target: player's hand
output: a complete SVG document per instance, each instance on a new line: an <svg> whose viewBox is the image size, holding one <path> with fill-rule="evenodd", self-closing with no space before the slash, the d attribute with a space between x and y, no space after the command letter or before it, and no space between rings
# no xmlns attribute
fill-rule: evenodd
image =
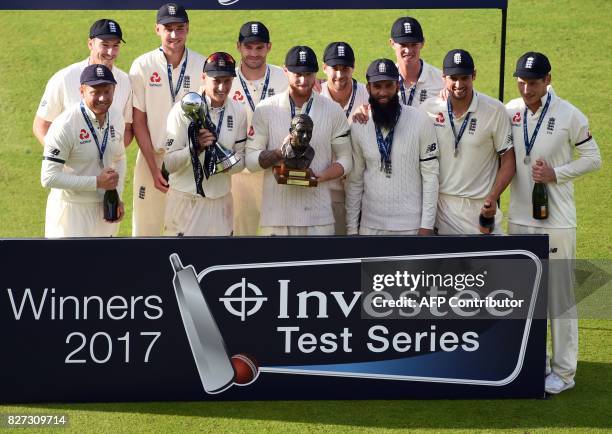
<svg viewBox="0 0 612 434"><path fill-rule="evenodd" d="M168 188L169 184L166 181L163 176L160 168L156 168L155 172L151 175L153 175L154 184L155 188L164 193L168 192Z"/></svg>
<svg viewBox="0 0 612 434"><path fill-rule="evenodd" d="M325 81L322 79L317 78L315 81L313 88L317 93L320 93L322 89L322 83Z"/></svg>
<svg viewBox="0 0 612 434"><path fill-rule="evenodd" d="M535 182L542 183L556 183L557 181L555 172L553 168L543 159L539 158L532 167L532 177Z"/></svg>
<svg viewBox="0 0 612 434"><path fill-rule="evenodd" d="M215 135L207 129L203 128L198 131L198 144L199 144L197 152L199 154L215 142Z"/></svg>
<svg viewBox="0 0 612 434"><path fill-rule="evenodd" d="M440 91L438 96L444 101L447 101L449 96L449 92L448 89L444 88L443 87Z"/></svg>
<svg viewBox="0 0 612 434"><path fill-rule="evenodd" d="M96 178L96 187L100 189L109 190L116 189L119 179L119 174L113 169L109 167L103 169L101 173Z"/></svg>
<svg viewBox="0 0 612 434"><path fill-rule="evenodd" d="M487 197L484 202L483 206L479 212L487 218L491 218L495 216L497 208L497 204L496 200L491 198Z"/></svg>
<svg viewBox="0 0 612 434"><path fill-rule="evenodd" d="M430 236L434 235L434 230L432 229L422 228L422 227L418 229L417 235L422 236Z"/></svg>
<svg viewBox="0 0 612 434"><path fill-rule="evenodd" d="M365 124L368 122L369 118L370 105L368 104L364 104L358 108L353 116L353 121L358 123L361 124Z"/></svg>

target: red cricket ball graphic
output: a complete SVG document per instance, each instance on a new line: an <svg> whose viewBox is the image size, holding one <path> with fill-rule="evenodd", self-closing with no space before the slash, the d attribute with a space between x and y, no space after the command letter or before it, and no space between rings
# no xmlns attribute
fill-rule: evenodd
<svg viewBox="0 0 612 434"><path fill-rule="evenodd" d="M259 374L259 366L253 357L243 354L237 354L231 357L231 363L235 372L234 384L241 386L245 386L254 382L257 378Z"/></svg>

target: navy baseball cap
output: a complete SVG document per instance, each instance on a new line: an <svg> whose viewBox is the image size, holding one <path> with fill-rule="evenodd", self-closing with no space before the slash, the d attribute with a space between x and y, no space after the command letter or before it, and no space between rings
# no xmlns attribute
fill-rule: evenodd
<svg viewBox="0 0 612 434"><path fill-rule="evenodd" d="M318 61L315 53L309 46L293 46L288 52L285 59L285 66L290 72L297 73L303 73L318 72Z"/></svg>
<svg viewBox="0 0 612 434"><path fill-rule="evenodd" d="M80 76L80 84L84 84L89 86L93 86L103 84L115 84L117 83L110 69L104 65L100 64L91 64L86 67L82 72Z"/></svg>
<svg viewBox="0 0 612 434"><path fill-rule="evenodd" d="M104 39L113 39L117 38L124 42L125 42L122 38L122 32L121 28L117 22L113 20L107 19L101 19L94 22L90 28L89 35L89 39L95 38Z"/></svg>
<svg viewBox="0 0 612 434"><path fill-rule="evenodd" d="M212 77L229 76L236 77L235 66L236 62L232 56L225 52L214 52L206 60L204 65L203 72Z"/></svg>
<svg viewBox="0 0 612 434"><path fill-rule="evenodd" d="M239 32L238 41L240 43L246 43L257 42L270 43L270 37L269 32L267 28L263 23L255 21L251 21L242 25Z"/></svg>
<svg viewBox="0 0 612 434"><path fill-rule="evenodd" d="M391 37L395 43L420 43L424 42L423 32L420 23L415 18L409 17L400 17L393 23L391 31Z"/></svg>
<svg viewBox="0 0 612 434"><path fill-rule="evenodd" d="M184 7L175 3L167 3L160 7L157 13L157 18L156 20L157 24L181 23L185 23L189 22L188 16L186 11Z"/></svg>
<svg viewBox="0 0 612 434"><path fill-rule="evenodd" d="M353 50L349 44L345 42L331 42L326 48L324 52L323 60L326 65L332 67L338 65L343 65L348 66L354 68L355 58Z"/></svg>
<svg viewBox="0 0 612 434"><path fill-rule="evenodd" d="M473 59L468 51L461 49L453 49L447 53L443 61L443 74L447 76L456 75L473 75L475 68Z"/></svg>
<svg viewBox="0 0 612 434"><path fill-rule="evenodd" d="M397 67L393 61L389 59L382 58L374 61L370 64L367 70L366 75L367 82L369 83L388 80L393 81L399 81L399 72Z"/></svg>
<svg viewBox="0 0 612 434"><path fill-rule="evenodd" d="M544 78L551 70L551 65L546 55L538 52L527 52L518 59L515 72L513 74L514 77L527 78Z"/></svg>

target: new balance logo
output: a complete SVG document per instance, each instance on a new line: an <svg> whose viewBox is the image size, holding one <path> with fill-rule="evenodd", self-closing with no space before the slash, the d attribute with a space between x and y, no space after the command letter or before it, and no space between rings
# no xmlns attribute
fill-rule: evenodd
<svg viewBox="0 0 612 434"><path fill-rule="evenodd" d="M529 57L526 59L525 68L528 69L532 69L533 67L534 59L535 61L534 57Z"/></svg>
<svg viewBox="0 0 612 434"><path fill-rule="evenodd" d="M304 51L300 51L299 54L299 59L300 63L305 63L306 61L306 52Z"/></svg>
<svg viewBox="0 0 612 434"><path fill-rule="evenodd" d="M337 48L338 56L340 57L344 57L345 55L345 47L341 45L340 44Z"/></svg>
<svg viewBox="0 0 612 434"><path fill-rule="evenodd" d="M412 33L411 24L412 23L406 22L402 25L404 25L404 33L406 34L410 34Z"/></svg>
<svg viewBox="0 0 612 434"><path fill-rule="evenodd" d="M55 156L59 155L60 154L60 150L56 148L51 148L50 151L51 154Z"/></svg>
<svg viewBox="0 0 612 434"><path fill-rule="evenodd" d="M251 24L251 32L253 35L257 35L259 32L258 24Z"/></svg>
<svg viewBox="0 0 612 434"><path fill-rule="evenodd" d="M455 53L453 57L453 59L454 63L458 65L461 64L462 60L461 53Z"/></svg>
<svg viewBox="0 0 612 434"><path fill-rule="evenodd" d="M430 153L435 151L437 148L437 147L436 143L431 143L433 144L428 145L426 149L426 153Z"/></svg>

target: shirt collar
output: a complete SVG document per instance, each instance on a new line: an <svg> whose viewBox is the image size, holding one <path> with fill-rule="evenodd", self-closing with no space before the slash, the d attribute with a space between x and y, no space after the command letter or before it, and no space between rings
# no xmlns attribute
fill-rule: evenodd
<svg viewBox="0 0 612 434"><path fill-rule="evenodd" d="M106 125L109 114L108 110L107 112L104 119L104 124L100 125L100 124L97 119L95 113L93 113L86 103L83 100L83 106L84 108L86 113L92 122L93 126L98 129L101 129Z"/></svg>

